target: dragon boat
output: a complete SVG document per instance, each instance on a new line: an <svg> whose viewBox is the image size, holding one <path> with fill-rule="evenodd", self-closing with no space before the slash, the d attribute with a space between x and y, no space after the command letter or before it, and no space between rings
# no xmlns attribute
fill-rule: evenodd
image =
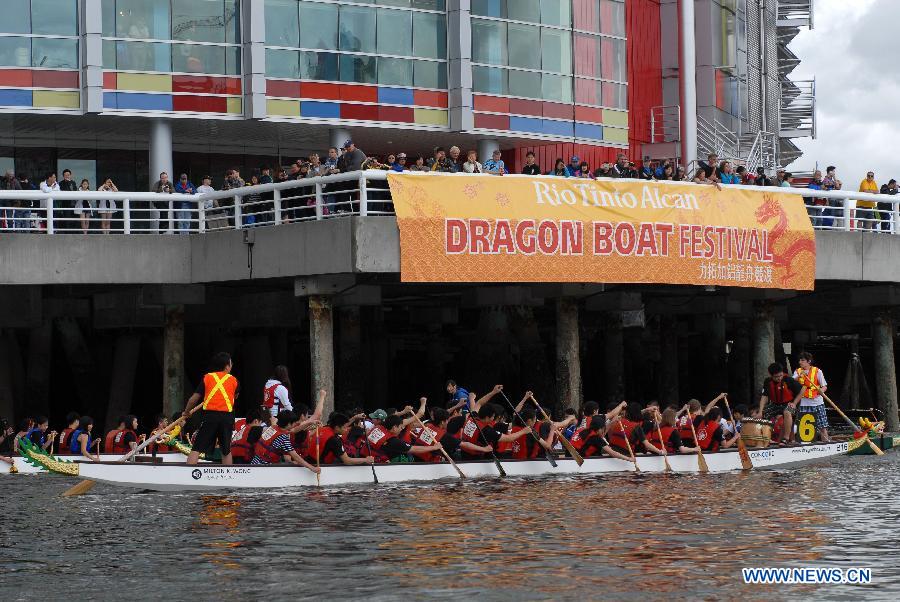
<svg viewBox="0 0 900 602"><path fill-rule="evenodd" d="M859 418L860 431L853 436L858 439L868 437L877 446L884 451L888 451L892 449L900 447L900 433L884 432L885 424L883 420L873 421L865 417ZM852 455L872 455L875 453L869 445L859 445L849 452Z"/></svg>
<svg viewBox="0 0 900 602"><path fill-rule="evenodd" d="M210 464L190 465L175 462L151 464L115 462L69 462L40 453L29 445L23 451L30 460L55 473L122 487L162 491L205 491L229 489L277 489L322 486L339 486L374 483L373 468L368 465L355 466L333 465L323 466L318 480L314 473L304 468L290 464L268 465L231 465ZM562 475L631 473L636 471L635 463L614 458L587 458L580 467L573 459L560 457L553 466L546 460L502 460L501 465L508 477L538 477L548 475ZM777 447L748 451L755 469L766 469L812 462L846 454L863 443L863 439L789 447ZM374 465L374 472L379 483L425 482L460 478L450 463L394 463ZM736 450L724 450L719 452L704 454L710 473L719 473L742 470L741 458ZM467 478L501 477L497 464L492 460L459 462L458 467ZM674 473L699 473L698 457L692 454L668 455L669 466ZM637 456L636 463L641 473L662 473L667 470L662 456Z"/></svg>

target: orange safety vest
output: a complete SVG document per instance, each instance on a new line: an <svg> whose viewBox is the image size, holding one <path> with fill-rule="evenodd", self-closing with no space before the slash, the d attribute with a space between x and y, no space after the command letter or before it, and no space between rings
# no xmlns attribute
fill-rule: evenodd
<svg viewBox="0 0 900 602"><path fill-rule="evenodd" d="M801 384L807 387L803 397L809 399L813 399L820 396L820 392L818 388L818 367L812 366L807 374L801 370L797 370L801 380Z"/></svg>
<svg viewBox="0 0 900 602"><path fill-rule="evenodd" d="M205 396L202 406L203 410L207 410L225 412L232 412L234 407L235 394L238 387L238 382L236 378L229 374L222 372L206 373L203 377Z"/></svg>

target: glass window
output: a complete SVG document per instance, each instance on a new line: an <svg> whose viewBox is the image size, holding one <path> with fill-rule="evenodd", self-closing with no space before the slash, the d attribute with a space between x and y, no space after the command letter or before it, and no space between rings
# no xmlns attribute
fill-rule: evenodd
<svg viewBox="0 0 900 602"><path fill-rule="evenodd" d="M473 61L481 63L500 65L505 65L507 61L506 30L507 25L504 23L473 19L472 23Z"/></svg>
<svg viewBox="0 0 900 602"><path fill-rule="evenodd" d="M601 77L602 73L601 68L601 37L584 34L575 34L575 74L593 77Z"/></svg>
<svg viewBox="0 0 900 602"><path fill-rule="evenodd" d="M538 98L541 90L541 74L536 72L515 71L510 70L508 74L508 95L517 96Z"/></svg>
<svg viewBox="0 0 900 602"><path fill-rule="evenodd" d="M32 0L31 7L32 34L76 36L78 32L77 17L77 5L76 0ZM5 11L4 20L9 12Z"/></svg>
<svg viewBox="0 0 900 602"><path fill-rule="evenodd" d="M626 81L626 42L623 40L619 40L607 38L602 38L602 78L620 81Z"/></svg>
<svg viewBox="0 0 900 602"><path fill-rule="evenodd" d="M300 2L300 47L333 50L338 49L338 5L308 2Z"/></svg>
<svg viewBox="0 0 900 602"><path fill-rule="evenodd" d="M425 58L434 58L445 59L447 47L445 14L413 13L413 56Z"/></svg>
<svg viewBox="0 0 900 602"><path fill-rule="evenodd" d="M338 68L338 59L339 55L334 53L314 52L300 52L300 79L306 79L332 81L339 81Z"/></svg>
<svg viewBox="0 0 900 602"><path fill-rule="evenodd" d="M620 0L601 0L600 9L600 30L602 33L624 37L626 35L625 22L625 4Z"/></svg>
<svg viewBox="0 0 900 602"><path fill-rule="evenodd" d="M75 69L79 68L78 51L78 40L74 39L44 38L32 38L32 67L38 67L68 69Z"/></svg>
<svg viewBox="0 0 900 602"><path fill-rule="evenodd" d="M474 15L486 16L500 18L504 17L506 1L504 0L471 0L471 14Z"/></svg>
<svg viewBox="0 0 900 602"><path fill-rule="evenodd" d="M238 46L232 46L230 47L225 47L224 49L226 61L226 66L225 75L242 75L241 52L241 48Z"/></svg>
<svg viewBox="0 0 900 602"><path fill-rule="evenodd" d="M174 72L216 74L225 74L225 47L221 46L177 44L172 44L172 68Z"/></svg>
<svg viewBox="0 0 900 602"><path fill-rule="evenodd" d="M116 17L115 4L115 0L102 0L101 8L102 12L102 36L107 37L115 37L115 21Z"/></svg>
<svg viewBox="0 0 900 602"><path fill-rule="evenodd" d="M31 33L31 28L29 4L29 0L7 0L2 3L4 9L1 30L6 33L21 33L26 34Z"/></svg>
<svg viewBox="0 0 900 602"><path fill-rule="evenodd" d="M293 0L265 0L266 44L274 46L299 47L299 32L297 2ZM304 5L308 3L300 3Z"/></svg>
<svg viewBox="0 0 900 602"><path fill-rule="evenodd" d="M541 32L538 26L525 25L513 23L508 23L508 66L532 69L541 69Z"/></svg>
<svg viewBox="0 0 900 602"><path fill-rule="evenodd" d="M575 83L575 102L582 104L595 105L600 105L602 96L602 85L599 81L576 78Z"/></svg>
<svg viewBox="0 0 900 602"><path fill-rule="evenodd" d="M116 0L117 15L116 30L117 37L144 39L171 39L170 32L169 0Z"/></svg>
<svg viewBox="0 0 900 602"><path fill-rule="evenodd" d="M568 27L571 25L570 8L570 0L540 0L541 8L541 23L551 25Z"/></svg>
<svg viewBox="0 0 900 602"><path fill-rule="evenodd" d="M377 37L377 53L382 54L409 56L412 51L412 13L407 11L388 9L376 9Z"/></svg>
<svg viewBox="0 0 900 602"><path fill-rule="evenodd" d="M266 49L266 75L275 78L299 79L299 52L292 50L286 50Z"/></svg>
<svg viewBox="0 0 900 602"><path fill-rule="evenodd" d="M377 0L377 4L381 5L408 8L410 5L410 0Z"/></svg>
<svg viewBox="0 0 900 602"><path fill-rule="evenodd" d="M413 66L412 61L405 59L380 57L377 59L378 83L380 84L402 86L413 86Z"/></svg>
<svg viewBox="0 0 900 602"><path fill-rule="evenodd" d="M359 56L342 54L340 57L340 70L339 68L340 81L362 83L376 83L376 61L375 57L367 56Z"/></svg>
<svg viewBox="0 0 900 602"><path fill-rule="evenodd" d="M566 31L546 28L542 28L541 33L541 39L542 68L546 71L550 71L568 74L572 72L572 45L570 32Z"/></svg>
<svg viewBox="0 0 900 602"><path fill-rule="evenodd" d="M446 7L445 0L411 0L411 8L426 10L445 11Z"/></svg>
<svg viewBox="0 0 900 602"><path fill-rule="evenodd" d="M17 37L0 37L0 65L12 67L31 67L31 41L29 38Z"/></svg>
<svg viewBox="0 0 900 602"><path fill-rule="evenodd" d="M508 19L535 23L541 23L541 11L540 0L514 0L506 2L506 16Z"/></svg>
<svg viewBox="0 0 900 602"><path fill-rule="evenodd" d="M374 11L369 8L341 5L340 10L340 49L353 52L375 52L376 47L375 38L375 31L376 27ZM344 80L342 61L341 78L345 81L359 81L354 79ZM374 61L372 61L371 70L374 78Z"/></svg>
<svg viewBox="0 0 900 602"><path fill-rule="evenodd" d="M116 45L116 63L119 70L171 72L171 49L169 44L159 43L118 41Z"/></svg>
<svg viewBox="0 0 900 602"><path fill-rule="evenodd" d="M116 70L116 41L112 40L102 40L103 69Z"/></svg>
<svg viewBox="0 0 900 602"><path fill-rule="evenodd" d="M549 74L544 73L542 77L541 97L545 100L569 103L573 102L572 81L571 77Z"/></svg>
<svg viewBox="0 0 900 602"><path fill-rule="evenodd" d="M625 85L607 82L603 82L603 93L602 104L607 107L621 109L627 109L627 86Z"/></svg>
<svg viewBox="0 0 900 602"><path fill-rule="evenodd" d="M507 70L503 69L477 66L473 67L473 88L475 92L504 95L508 93L507 78Z"/></svg>
<svg viewBox="0 0 900 602"><path fill-rule="evenodd" d="M224 0L172 0L172 39L205 42L225 42Z"/></svg>
<svg viewBox="0 0 900 602"><path fill-rule="evenodd" d="M447 89L447 64L429 61L414 61L414 86L425 88Z"/></svg>

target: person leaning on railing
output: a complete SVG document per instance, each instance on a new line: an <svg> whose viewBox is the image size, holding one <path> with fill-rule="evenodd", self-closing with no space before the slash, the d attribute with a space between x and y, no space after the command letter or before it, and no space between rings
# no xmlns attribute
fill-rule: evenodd
<svg viewBox="0 0 900 602"><path fill-rule="evenodd" d="M891 219L894 207L892 202L888 201L878 203L878 208L881 218L880 226L882 231L891 231ZM880 194L890 196L896 196L900 190L896 179L891 179L887 184L881 185Z"/></svg>
<svg viewBox="0 0 900 602"><path fill-rule="evenodd" d="M878 204L874 201L858 200L856 203L856 218L857 229L864 230L869 230L878 229L877 222L879 215L876 209ZM876 181L874 172L870 171L866 174L866 178L860 183L859 192L874 194L878 194L880 189Z"/></svg>

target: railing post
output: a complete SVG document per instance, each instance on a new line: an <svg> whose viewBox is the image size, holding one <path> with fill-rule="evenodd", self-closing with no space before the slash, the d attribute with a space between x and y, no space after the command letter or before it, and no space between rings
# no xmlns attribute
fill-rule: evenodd
<svg viewBox="0 0 900 602"><path fill-rule="evenodd" d="M323 186L320 182L315 185L315 210L316 220L323 220L324 210L322 191Z"/></svg>
<svg viewBox="0 0 900 602"><path fill-rule="evenodd" d="M892 209L891 234L896 234L900 233L900 204L895 200L892 205Z"/></svg>
<svg viewBox="0 0 900 602"><path fill-rule="evenodd" d="M174 206L174 202L170 195L168 202L168 223L167 234L171 234L175 232L176 228Z"/></svg>
<svg viewBox="0 0 900 602"><path fill-rule="evenodd" d="M54 213L53 202L54 202L52 197L48 197L46 200L46 214L45 212L46 226L47 234L55 234L54 219Z"/></svg>
<svg viewBox="0 0 900 602"><path fill-rule="evenodd" d="M124 199L123 204L123 234L131 234L131 210L130 199Z"/></svg>
<svg viewBox="0 0 900 602"><path fill-rule="evenodd" d="M281 193L279 189L275 189L273 192L274 214L275 225L279 225L282 224L282 210Z"/></svg>
<svg viewBox="0 0 900 602"><path fill-rule="evenodd" d="M361 172L359 179L360 208L360 216L364 217L368 215L367 182L365 176L365 172Z"/></svg>
<svg viewBox="0 0 900 602"><path fill-rule="evenodd" d="M234 195L234 219L235 223L234 225L235 229L241 229L242 225L242 220L241 195Z"/></svg>
<svg viewBox="0 0 900 602"><path fill-rule="evenodd" d="M850 199L846 197L842 199L843 219L842 229L845 231L851 231L851 218Z"/></svg>
<svg viewBox="0 0 900 602"><path fill-rule="evenodd" d="M203 234L206 230L206 216L205 199L201 199L198 203L198 232Z"/></svg>

